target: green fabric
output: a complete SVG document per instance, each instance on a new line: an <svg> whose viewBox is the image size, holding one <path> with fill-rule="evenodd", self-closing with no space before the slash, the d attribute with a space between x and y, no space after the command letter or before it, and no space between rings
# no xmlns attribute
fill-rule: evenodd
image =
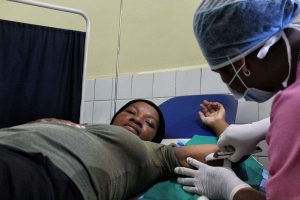
<svg viewBox="0 0 300 200"><path fill-rule="evenodd" d="M173 180L164 181L159 183L155 185L147 191L142 199L145 200L169 200L167 199L174 200L178 199L183 200L196 200L199 196L195 194L188 193L183 190L181 185L177 183L176 179L171 179Z"/></svg>
<svg viewBox="0 0 300 200"><path fill-rule="evenodd" d="M196 199L200 196L188 193L183 190L181 185L176 182L176 179L174 179L169 181L165 181L158 183L149 189L144 195L142 199L147 200L172 200L176 199L185 200L191 200ZM254 188L258 188L262 179L262 173L263 169L262 165L255 160L251 155L247 160L239 164L233 165L233 169L239 178L240 177L243 181L249 184ZM185 145L206 144L216 144L218 138L210 136L202 136L196 135Z"/></svg>

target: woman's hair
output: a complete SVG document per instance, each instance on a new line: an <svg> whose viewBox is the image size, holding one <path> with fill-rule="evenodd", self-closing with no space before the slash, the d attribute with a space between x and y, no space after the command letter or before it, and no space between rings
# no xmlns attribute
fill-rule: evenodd
<svg viewBox="0 0 300 200"><path fill-rule="evenodd" d="M128 107L133 104L137 102L143 102L153 107L157 112L159 116L159 125L155 134L155 136L152 140L152 142L159 143L161 142L164 137L165 131L165 121L162 113L158 106L152 102L148 100L142 99L135 99L133 100L132 100L127 103L116 112L113 117L110 123L110 124L114 124L113 123L118 114L125 110Z"/></svg>

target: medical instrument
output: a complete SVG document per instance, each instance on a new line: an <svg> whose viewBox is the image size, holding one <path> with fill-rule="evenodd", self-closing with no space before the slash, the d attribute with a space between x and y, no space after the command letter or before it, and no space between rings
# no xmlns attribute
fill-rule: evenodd
<svg viewBox="0 0 300 200"><path fill-rule="evenodd" d="M206 156L205 160L208 161L216 160L227 159L235 152L214 152L216 153L212 153ZM262 149L258 146L256 146L255 150L250 154L254 154L257 153L262 152Z"/></svg>
<svg viewBox="0 0 300 200"><path fill-rule="evenodd" d="M271 119L268 118L255 122L247 124L232 124L226 128L219 138L217 144L220 147L221 151L228 151L226 148L230 146L234 148L235 149L234 153L229 159L234 162L240 161L242 157L246 155L250 155L260 141L264 140L267 132L270 126L270 120Z"/></svg>

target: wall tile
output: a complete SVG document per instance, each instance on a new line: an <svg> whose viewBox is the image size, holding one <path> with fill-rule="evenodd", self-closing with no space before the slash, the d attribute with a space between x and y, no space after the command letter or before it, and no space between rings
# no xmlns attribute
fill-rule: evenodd
<svg viewBox="0 0 300 200"><path fill-rule="evenodd" d="M225 84L221 79L220 75L218 73L214 72L211 71L210 68L202 68L201 81L201 94L215 94L222 93L220 94L226 93L230 93L230 92Z"/></svg>
<svg viewBox="0 0 300 200"><path fill-rule="evenodd" d="M153 92L153 73L149 74L143 74L133 75L132 80L132 98L152 98Z"/></svg>
<svg viewBox="0 0 300 200"><path fill-rule="evenodd" d="M111 77L104 77L106 78L102 78L96 79L95 90L95 100L111 100L113 92L113 78Z"/></svg>
<svg viewBox="0 0 300 200"><path fill-rule="evenodd" d="M168 72L160 72L154 73L153 86L153 97L164 97L175 96L175 77L176 73L175 71L172 71Z"/></svg>
<svg viewBox="0 0 300 200"><path fill-rule="evenodd" d="M129 76L119 76L118 80L118 84L117 99L127 99L131 98L132 81L132 77L131 75Z"/></svg>
<svg viewBox="0 0 300 200"><path fill-rule="evenodd" d="M123 76L119 76L118 89L117 110L131 99L140 98L151 99L155 104L159 105L173 96L178 96L198 94L230 93L226 86L222 81L219 75L208 68L200 68L198 69L193 69L165 72L161 72L146 74L142 74ZM84 112L84 122L99 122L104 123L110 120L113 113L114 83L114 78L110 77L106 77L93 80L86 80L85 101L91 101L96 100L94 105L91 104L86 104ZM269 116L272 99L264 103L258 104L254 102L245 102L244 100L240 100L236 119L236 123L250 123ZM94 106L94 108L92 116L90 116L90 110Z"/></svg>
<svg viewBox="0 0 300 200"><path fill-rule="evenodd" d="M176 96L192 95L196 95L200 94L201 73L201 69L199 67L199 69L179 70L176 73Z"/></svg>
<svg viewBox="0 0 300 200"><path fill-rule="evenodd" d="M253 122L258 121L258 103L254 102L247 102L242 99L238 101L238 107L236 119L236 123L239 124L249 123Z"/></svg>
<svg viewBox="0 0 300 200"><path fill-rule="evenodd" d="M259 106L259 119L263 119L270 116L271 109L272 103L275 97L274 97L269 100L263 103L260 103Z"/></svg>
<svg viewBox="0 0 300 200"><path fill-rule="evenodd" d="M94 99L95 84L95 80L86 80L85 83L85 90L84 101L93 101Z"/></svg>
<svg viewBox="0 0 300 200"><path fill-rule="evenodd" d="M89 123L89 124L93 123L93 106L94 102L92 101L90 102L84 102L83 115L83 123Z"/></svg>
<svg viewBox="0 0 300 200"><path fill-rule="evenodd" d="M132 99L125 99L123 100L117 100L116 103L116 112L123 106ZM115 105L114 106L115 102L113 100L111 103L111 114L109 118L110 118L110 121L115 113L114 107Z"/></svg>
<svg viewBox="0 0 300 200"><path fill-rule="evenodd" d="M152 100L155 104L159 106L161 104L171 98L173 97L168 97L170 98L153 98Z"/></svg>
<svg viewBox="0 0 300 200"><path fill-rule="evenodd" d="M113 101L115 98L115 94L116 96L115 91L115 77L112 77L112 92L111 99L109 99Z"/></svg>
<svg viewBox="0 0 300 200"><path fill-rule="evenodd" d="M127 103L133 99L125 99L123 100L117 100L116 105L116 112L123 106ZM112 110L112 114L111 117L114 115L114 111ZM114 106L112 106L112 109L113 109ZM114 102L113 103L114 105Z"/></svg>
<svg viewBox="0 0 300 200"><path fill-rule="evenodd" d="M110 122L111 114L111 101L95 101L94 103L93 120L93 124L102 123L108 123Z"/></svg>

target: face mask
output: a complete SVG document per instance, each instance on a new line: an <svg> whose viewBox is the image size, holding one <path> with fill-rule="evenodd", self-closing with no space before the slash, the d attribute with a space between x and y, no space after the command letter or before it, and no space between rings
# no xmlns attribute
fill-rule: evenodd
<svg viewBox="0 0 300 200"><path fill-rule="evenodd" d="M245 65L245 59L244 62L242 66L237 70L235 68L231 62L231 65L232 67L235 72L235 74L229 83L227 84L228 88L235 97L235 98L239 99L245 97L243 98L247 101L255 101L259 103L266 101L275 95L278 92L271 92L262 90L255 88L251 88L247 87L247 86L241 78L238 73L240 72ZM233 81L234 81L237 76L239 79L246 89L246 90L244 93L244 94L238 92L232 89L231 88L230 86Z"/></svg>
<svg viewBox="0 0 300 200"><path fill-rule="evenodd" d="M266 101L275 95L278 92L273 92L261 90L256 88L248 88L241 78L238 74L245 65L245 58L242 66L237 70L235 68L231 62L232 67L235 72L235 74L232 79L227 85L229 89L237 99L239 99L243 97L247 101L255 101L259 103L265 102ZM282 83L284 89L287 85L287 82L290 76L291 66L291 50L289 42L287 37L283 30L280 34L274 36L267 40L264 45L260 50L258 53L257 57L261 59L262 59L266 56L268 52L270 47L274 45L281 37L284 39L286 46L287 50L288 60L289 69L288 74L286 78ZM230 88L230 85L237 76L247 90L243 94L236 91ZM299 30L300 30L300 29L295 27L291 25L290 28L295 28Z"/></svg>
<svg viewBox="0 0 300 200"><path fill-rule="evenodd" d="M235 97L235 98L239 99L243 98L247 101L254 101L260 103L267 101L269 99L274 96L277 92L272 92L256 89L258 88L247 88L247 89L244 94L239 93L236 91L232 89L228 86L228 88L230 91Z"/></svg>

